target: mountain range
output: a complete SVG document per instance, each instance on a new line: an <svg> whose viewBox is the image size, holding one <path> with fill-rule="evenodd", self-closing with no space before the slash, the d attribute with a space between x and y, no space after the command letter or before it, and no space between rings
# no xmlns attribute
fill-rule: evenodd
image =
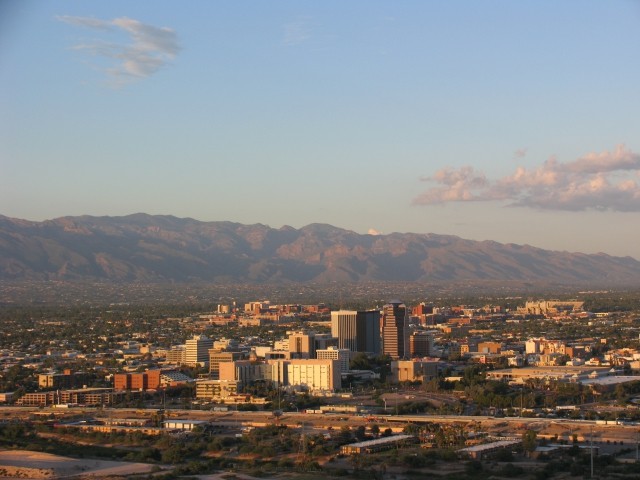
<svg viewBox="0 0 640 480"><path fill-rule="evenodd" d="M324 224L313 224L297 229L287 226L277 229L261 224L247 225L229 222L203 222L188 218L135 214L122 217L66 217L36 222L0 216L0 280L44 280L142 282L205 282L228 283L335 282L396 281L402 282L509 281L549 282L582 285L640 286L640 262L630 257L550 251L526 245L502 244L492 241L474 241L446 235L405 233L378 235L361 234Z"/></svg>

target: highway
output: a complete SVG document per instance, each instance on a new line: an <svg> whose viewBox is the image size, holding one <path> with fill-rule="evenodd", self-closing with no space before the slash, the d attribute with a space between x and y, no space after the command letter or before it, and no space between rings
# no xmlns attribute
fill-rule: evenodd
<svg viewBox="0 0 640 480"><path fill-rule="evenodd" d="M408 424L420 425L427 423L445 424L449 423L462 424L468 429L506 435L520 435L528 429L535 430L539 435L552 438L557 434L559 439L571 440L575 433L581 441L592 437L598 441L622 441L635 444L640 433L640 425L604 425L588 420L577 420L554 418L503 417L440 415L374 415L364 416L339 413L311 414L299 412L284 412L277 418L272 412L262 411L235 411L219 412L204 410L178 409L168 409L164 411L165 418L180 419L206 420L221 425L242 427L247 426L263 426L271 424L280 424L295 428L302 427L322 430L339 429L344 426L354 428L363 425L367 427L375 423L383 430L390 427L394 432L399 432ZM156 409L114 408L70 408L66 409L29 407L0 407L0 419L6 420L17 419L28 419L34 416L54 416L61 419L82 416L97 418L149 418L158 413Z"/></svg>

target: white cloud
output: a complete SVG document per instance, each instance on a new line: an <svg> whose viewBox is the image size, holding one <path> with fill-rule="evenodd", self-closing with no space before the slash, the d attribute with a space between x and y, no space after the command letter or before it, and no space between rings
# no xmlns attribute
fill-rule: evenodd
<svg viewBox="0 0 640 480"><path fill-rule="evenodd" d="M487 180L484 174L480 172L476 172L471 166L466 166L457 170L450 168L442 169L438 171L431 177L422 178L423 181L432 181L444 186L429 189L414 200L413 204L440 204L449 202L470 201L476 201L482 199L477 196L487 187Z"/></svg>
<svg viewBox="0 0 640 480"><path fill-rule="evenodd" d="M307 18L301 18L297 20L284 25L284 33L283 44L291 46L303 43L311 37L311 29Z"/></svg>
<svg viewBox="0 0 640 480"><path fill-rule="evenodd" d="M526 148L520 148L522 149L518 149L513 153L514 158L522 158L526 156L528 151L528 149Z"/></svg>
<svg viewBox="0 0 640 480"><path fill-rule="evenodd" d="M609 172L617 170L640 170L640 155L629 150L623 145L618 145L613 152L590 153L573 162L566 165L567 170L578 173L588 173Z"/></svg>
<svg viewBox="0 0 640 480"><path fill-rule="evenodd" d="M370 235L374 235L375 236L380 235L383 233L373 228L370 228L367 233Z"/></svg>
<svg viewBox="0 0 640 480"><path fill-rule="evenodd" d="M554 210L580 211L585 210L609 210L625 212L640 212L640 185L631 177L640 175L640 155L628 149L623 145L619 145L613 152L590 153L571 162L561 163L553 156L537 168L529 169L521 166L512 174L494 181L488 181L482 172L478 172L468 165L457 170L449 168L438 171L434 175L423 180L437 184L414 199L413 203L417 205L431 205L451 202L480 201L504 201L508 206L527 207Z"/></svg>
<svg viewBox="0 0 640 480"><path fill-rule="evenodd" d="M109 60L109 66L102 69L111 79L115 85L120 85L151 76L176 57L180 49L175 31L166 27L158 27L145 24L139 21L125 17L116 18L112 20L102 20L89 17L63 16L56 16L57 20L76 26L110 34L125 33L129 41L125 43L120 43L98 39L76 44L71 48Z"/></svg>
<svg viewBox="0 0 640 480"><path fill-rule="evenodd" d="M108 31L113 29L112 25L109 22L98 19L91 17L81 17L73 16L64 15L60 16L56 16L55 18L60 21L76 26L91 28Z"/></svg>

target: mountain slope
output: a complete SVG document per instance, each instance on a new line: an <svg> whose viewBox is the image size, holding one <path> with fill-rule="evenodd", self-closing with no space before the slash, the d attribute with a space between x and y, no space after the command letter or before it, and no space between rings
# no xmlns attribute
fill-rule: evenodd
<svg viewBox="0 0 640 480"><path fill-rule="evenodd" d="M452 236L429 234L397 233L376 236L359 234L327 225L314 224L298 229L287 227L275 229L260 224L246 225L229 222L202 222L187 218L136 214L123 217L65 217L43 222L33 222L0 216L0 280L106 280L123 282L140 281L155 282L162 281L257 282L404 281L538 281L583 284L640 285L640 263L632 258L549 251L528 246L471 241Z"/></svg>

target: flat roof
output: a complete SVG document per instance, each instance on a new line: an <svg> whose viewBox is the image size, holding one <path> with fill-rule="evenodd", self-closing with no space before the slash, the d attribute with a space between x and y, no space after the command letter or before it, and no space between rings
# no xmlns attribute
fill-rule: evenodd
<svg viewBox="0 0 640 480"><path fill-rule="evenodd" d="M608 371L612 370L610 366L598 366L583 365L579 366L532 366L517 368L511 368L494 370L487 373L498 374L516 373L521 374L530 374L534 372L538 372L541 374L560 374L558 373L567 374L569 373L574 374L589 374L594 371L599 372Z"/></svg>
<svg viewBox="0 0 640 480"><path fill-rule="evenodd" d="M359 447L357 448L379 445L396 441L404 440L414 438L414 436L402 434L403 435L398 435L383 437L377 439L365 441L357 443L346 445L344 446L351 447Z"/></svg>
<svg viewBox="0 0 640 480"><path fill-rule="evenodd" d="M190 420L180 419L176 419L174 420L167 420L162 423L167 424L172 424L170 423L177 424L199 424L208 423L207 421L203 420Z"/></svg>
<svg viewBox="0 0 640 480"><path fill-rule="evenodd" d="M491 450L495 448L507 447L519 444L522 441L518 440L501 440L499 441L493 442L485 444L477 445L469 447L459 450L459 452L482 452L487 450Z"/></svg>
<svg viewBox="0 0 640 480"><path fill-rule="evenodd" d="M595 384L600 385L613 385L635 381L640 381L640 376L609 376L607 377L603 377L592 379L591 378L582 380L581 383L585 385Z"/></svg>

